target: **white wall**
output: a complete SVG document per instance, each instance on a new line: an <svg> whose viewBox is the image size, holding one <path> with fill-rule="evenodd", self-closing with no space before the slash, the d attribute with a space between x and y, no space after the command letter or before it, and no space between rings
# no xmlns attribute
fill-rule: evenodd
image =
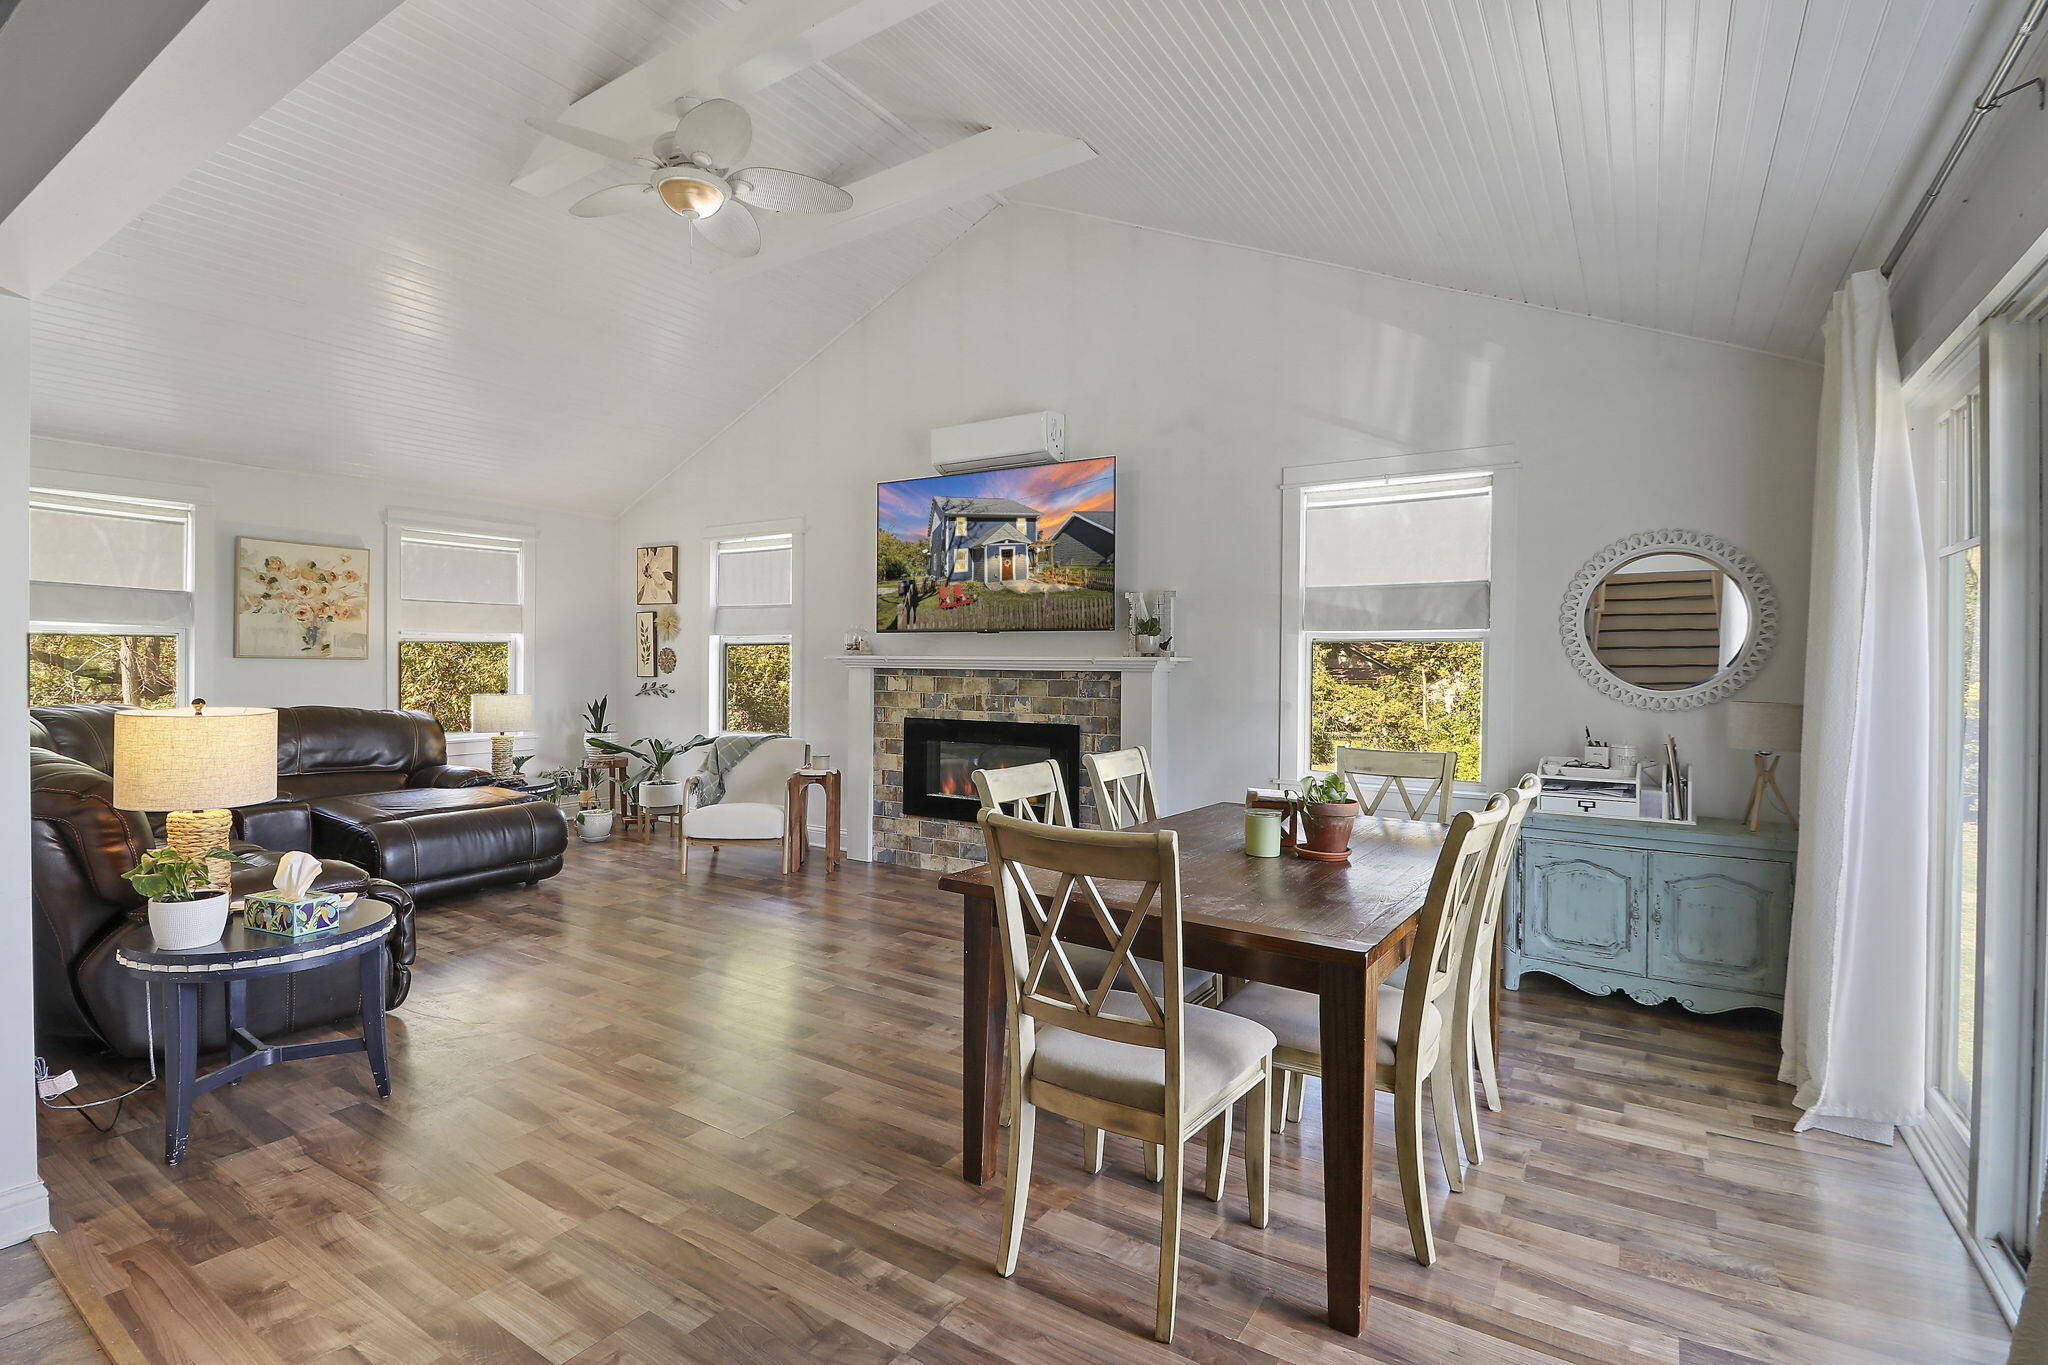
<svg viewBox="0 0 2048 1365"><path fill-rule="evenodd" d="M199 505L200 537L192 646L194 691L215 704L390 706L396 664L388 647L385 586L390 584L385 515L389 507L520 524L537 530L533 630L526 655L526 685L535 696L539 757L534 770L568 761L580 731L581 704L630 675L631 653L616 646L623 624L611 521L441 494L411 486L395 487L357 478L329 478L37 437L33 443L34 478L40 483L179 498ZM373 610L370 657L363 661L235 659L230 604L235 539L238 534L370 547L373 552Z"/></svg>
<svg viewBox="0 0 2048 1365"><path fill-rule="evenodd" d="M927 473L926 432L935 426L1048 407L1066 412L1073 452L1119 457L1119 585L1180 590L1172 715L1176 806L1230 798L1275 774L1277 742L1281 469L1390 454L1512 444L1521 466L1517 555L1494 572L1513 581L1486 779L1503 784L1537 756L1573 745L1585 725L1615 741L1659 742L1668 730L1697 760L1702 811L1735 815L1745 800L1750 759L1727 749L1717 708L1664 717L1603 700L1570 669L1556 635L1558 601L1579 564L1615 537L1654 527L1696 527L1742 544L1774 579L1782 611L1778 653L1745 697L1800 699L1818 368L1757 353L1050 211L1013 207L998 211L641 500L622 521L621 545L680 542L684 631L675 700L629 703L626 729L687 736L705 725L703 530L708 526L792 515L806 519L798 726L820 749L846 753L844 671L828 661L848 626L870 623L875 483ZM888 637L890 652L1117 652L1115 635Z"/></svg>
<svg viewBox="0 0 2048 1365"><path fill-rule="evenodd" d="M2048 119L2025 90L2000 106L1985 122L1891 279L1895 331L1903 373L1910 377L1960 325L1973 321L1981 305L1998 303L2016 280L2008 275L2022 259L2039 262L2034 250L2048 231ZM2048 74L2048 43L2037 39L2013 82Z"/></svg>
<svg viewBox="0 0 2048 1365"><path fill-rule="evenodd" d="M49 1226L47 1193L38 1175L34 1092L30 1082L34 1054L32 918L29 880L22 872L30 864L27 753L19 743L0 747L0 864L15 870L0 894L0 1246L9 1245ZM27 575L27 502L29 454L29 302L0 290L0 583L23 585ZM26 595L18 589L0 594L0 639L8 642L0 655L0 706L8 715L22 715L26 672Z"/></svg>

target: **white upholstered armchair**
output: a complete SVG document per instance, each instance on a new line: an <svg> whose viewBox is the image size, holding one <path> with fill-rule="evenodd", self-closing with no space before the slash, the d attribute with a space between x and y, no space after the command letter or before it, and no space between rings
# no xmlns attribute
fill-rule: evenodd
<svg viewBox="0 0 2048 1365"><path fill-rule="evenodd" d="M808 837L802 828L792 830L787 807L787 786L790 775L807 763L810 749L805 741L787 736L768 740L749 753L726 774L724 795L716 804L698 805L698 796L709 745L687 752L679 758L684 785L680 869L687 873L691 845L752 844L776 843L782 847L784 872L792 871L796 862L790 840Z"/></svg>

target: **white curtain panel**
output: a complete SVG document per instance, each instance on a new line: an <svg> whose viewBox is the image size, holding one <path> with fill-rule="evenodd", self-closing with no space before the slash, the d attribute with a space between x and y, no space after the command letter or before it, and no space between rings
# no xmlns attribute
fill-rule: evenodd
<svg viewBox="0 0 2048 1365"><path fill-rule="evenodd" d="M1931 643L1925 551L1886 282L1871 270L1852 276L1835 296L1828 317L1817 470L1800 809L1803 821L1784 1021L1781 1078L1797 1087L1798 1129L1820 1128L1888 1144L1896 1127L1922 1117L1926 1084L1931 798Z"/></svg>

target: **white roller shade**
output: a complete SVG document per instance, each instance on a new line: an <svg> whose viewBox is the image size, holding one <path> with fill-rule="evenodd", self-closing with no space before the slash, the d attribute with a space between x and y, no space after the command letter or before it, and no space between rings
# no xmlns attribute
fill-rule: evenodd
<svg viewBox="0 0 2048 1365"><path fill-rule="evenodd" d="M30 496L31 578L39 582L172 592L189 592L191 506L39 489Z"/></svg>
<svg viewBox="0 0 2048 1365"><path fill-rule="evenodd" d="M524 632L522 545L518 540L447 533L409 533L401 537L399 627L406 634L516 634Z"/></svg>
<svg viewBox="0 0 2048 1365"><path fill-rule="evenodd" d="M1370 484L1311 490L1304 494L1303 559L1303 628L1315 632L1440 631L1485 629L1490 623L1491 480L1486 475L1379 481Z"/></svg>
<svg viewBox="0 0 2048 1365"><path fill-rule="evenodd" d="M714 546L714 634L774 633L785 628L793 597L794 537L788 533L721 540Z"/></svg>

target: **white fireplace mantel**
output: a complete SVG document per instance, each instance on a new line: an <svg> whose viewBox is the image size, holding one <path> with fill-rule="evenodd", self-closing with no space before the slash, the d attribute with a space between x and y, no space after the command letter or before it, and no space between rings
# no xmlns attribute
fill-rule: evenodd
<svg viewBox="0 0 2048 1365"><path fill-rule="evenodd" d="M849 750L842 764L846 811L845 854L863 862L873 858L874 747L875 735L874 675L875 671L962 670L991 673L1088 671L1121 673L1120 744L1147 748L1162 807L1171 809L1170 755L1164 742L1167 722L1167 682L1173 669L1190 661L1182 656L1006 656L919 653L915 654L836 654L828 657L848 668L846 736Z"/></svg>

